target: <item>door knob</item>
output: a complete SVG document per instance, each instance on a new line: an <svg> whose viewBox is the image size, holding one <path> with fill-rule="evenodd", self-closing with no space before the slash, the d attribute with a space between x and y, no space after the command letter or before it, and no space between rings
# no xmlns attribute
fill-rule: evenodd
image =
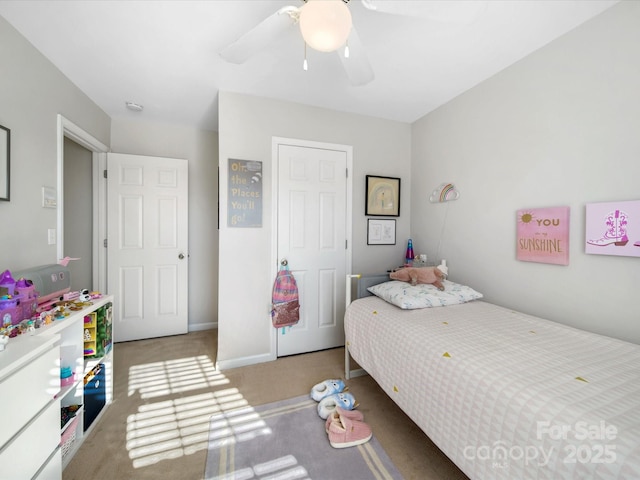
<svg viewBox="0 0 640 480"><path fill-rule="evenodd" d="M181 252L178 256L178 257L180 260L184 259L184 254L182 253Z"/></svg>

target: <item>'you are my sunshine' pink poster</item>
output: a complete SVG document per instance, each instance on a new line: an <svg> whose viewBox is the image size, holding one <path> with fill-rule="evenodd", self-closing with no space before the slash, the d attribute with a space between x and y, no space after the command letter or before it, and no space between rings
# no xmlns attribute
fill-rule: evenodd
<svg viewBox="0 0 640 480"><path fill-rule="evenodd" d="M516 259L523 261L565 265L569 265L569 207L551 207L547 208L523 209L517 211L517 236Z"/></svg>

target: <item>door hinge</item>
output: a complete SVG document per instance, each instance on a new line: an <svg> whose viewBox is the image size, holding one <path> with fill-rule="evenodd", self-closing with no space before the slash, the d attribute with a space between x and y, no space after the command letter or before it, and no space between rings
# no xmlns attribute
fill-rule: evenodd
<svg viewBox="0 0 640 480"><path fill-rule="evenodd" d="M345 239L345 249L348 249L348 240Z"/></svg>
<svg viewBox="0 0 640 480"><path fill-rule="evenodd" d="M106 168L104 171L103 169L103 177L106 179L108 176Z"/></svg>
<svg viewBox="0 0 640 480"><path fill-rule="evenodd" d="M108 246L108 241L109 240L105 239L104 238L103 243L104 248L107 248Z"/></svg>
<svg viewBox="0 0 640 480"><path fill-rule="evenodd" d="M349 178L348 173L348 167L346 170L346 178Z"/></svg>

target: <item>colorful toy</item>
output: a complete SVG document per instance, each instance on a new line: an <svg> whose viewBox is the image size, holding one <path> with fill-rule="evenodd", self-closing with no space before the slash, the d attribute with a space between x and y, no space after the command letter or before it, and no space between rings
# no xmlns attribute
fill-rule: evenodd
<svg viewBox="0 0 640 480"><path fill-rule="evenodd" d="M15 283L16 283L9 270L5 270L0 276L0 294L5 295L7 294L13 296L15 289Z"/></svg>
<svg viewBox="0 0 640 480"><path fill-rule="evenodd" d="M89 295L89 291L88 289L84 289L80 291L77 301L80 302L88 302L91 300L91 296Z"/></svg>

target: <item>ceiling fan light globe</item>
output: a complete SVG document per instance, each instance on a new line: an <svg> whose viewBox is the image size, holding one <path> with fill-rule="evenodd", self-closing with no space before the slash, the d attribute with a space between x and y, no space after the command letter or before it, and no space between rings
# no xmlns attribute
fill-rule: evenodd
<svg viewBox="0 0 640 480"><path fill-rule="evenodd" d="M345 44L350 33L352 22L351 14L345 3L341 0L307 0L307 3L300 10L299 19L300 31L307 45L316 50L323 52L331 52L335 51Z"/></svg>

